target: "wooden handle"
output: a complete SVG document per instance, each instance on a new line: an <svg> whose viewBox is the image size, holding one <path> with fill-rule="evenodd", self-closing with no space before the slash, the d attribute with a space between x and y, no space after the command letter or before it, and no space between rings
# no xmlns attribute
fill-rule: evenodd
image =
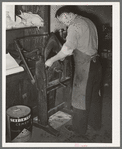
<svg viewBox="0 0 122 149"><path fill-rule="evenodd" d="M14 41L17 47L19 53L23 62L25 66L25 68L31 80L31 83L34 84L35 84L35 80L27 64L23 55L21 51L21 49L18 43L17 44L17 40Z"/></svg>

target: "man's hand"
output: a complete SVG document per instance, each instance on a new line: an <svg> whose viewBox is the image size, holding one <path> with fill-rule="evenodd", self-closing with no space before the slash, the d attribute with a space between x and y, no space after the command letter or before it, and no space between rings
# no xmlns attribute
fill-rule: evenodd
<svg viewBox="0 0 122 149"><path fill-rule="evenodd" d="M58 51L60 52L54 56L46 61L45 64L46 67L51 67L54 62L60 60L62 60L62 62L67 55L65 55L62 51Z"/></svg>
<svg viewBox="0 0 122 149"><path fill-rule="evenodd" d="M47 67L51 67L53 63L54 63L52 59L51 58L49 59L45 62L45 66Z"/></svg>

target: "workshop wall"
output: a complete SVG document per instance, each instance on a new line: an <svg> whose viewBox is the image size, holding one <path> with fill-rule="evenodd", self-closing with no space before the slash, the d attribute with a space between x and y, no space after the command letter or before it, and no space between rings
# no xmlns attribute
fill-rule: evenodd
<svg viewBox="0 0 122 149"><path fill-rule="evenodd" d="M12 21L15 21L15 14L14 16L15 12L15 8L14 5L6 5L6 12L8 12L10 17L11 17Z"/></svg>
<svg viewBox="0 0 122 149"><path fill-rule="evenodd" d="M110 5L106 6L108 5L104 6L91 6L87 5L89 6L78 6L82 12L83 11L84 11L88 13L89 15L90 13L89 18L91 14L92 15L95 17L95 21L96 19L97 17L97 21L99 18L99 22L102 24L104 24L108 23L111 27L112 25L112 6ZM65 28L65 26L58 21L55 17L55 12L58 11L56 10L62 6L63 5L51 5L51 7L50 12L51 10L50 17L50 31L52 32L56 30L57 29ZM13 6L9 6L11 5L7 6L6 11L9 11L11 18L14 17L14 10Z"/></svg>
<svg viewBox="0 0 122 149"><path fill-rule="evenodd" d="M110 24L108 25L112 26L112 7L111 5L101 6L103 5L99 6L96 6L98 5L94 6L93 5L91 6L78 6L80 10L85 12L87 13L86 17L87 15L96 21L97 25L104 24ZM52 32L59 29L64 28L66 27L58 21L57 20L55 17L55 13L57 9L61 7L63 5L52 5L51 8L51 15L50 17L51 21L50 19L51 24L50 27L50 31L52 31Z"/></svg>

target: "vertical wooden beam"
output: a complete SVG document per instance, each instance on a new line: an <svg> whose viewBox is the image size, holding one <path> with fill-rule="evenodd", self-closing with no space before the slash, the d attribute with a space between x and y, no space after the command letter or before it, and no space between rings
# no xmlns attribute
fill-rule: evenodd
<svg viewBox="0 0 122 149"><path fill-rule="evenodd" d="M39 60L39 61L36 62L35 74L37 87L38 91L38 119L40 124L46 126L48 123L48 116L47 112L48 114L47 105L47 99L46 84L46 80L45 67L44 60L42 56L41 56Z"/></svg>
<svg viewBox="0 0 122 149"><path fill-rule="evenodd" d="M44 8L44 21L45 25L44 28L44 32L49 34L50 32L50 6L49 5L45 5Z"/></svg>

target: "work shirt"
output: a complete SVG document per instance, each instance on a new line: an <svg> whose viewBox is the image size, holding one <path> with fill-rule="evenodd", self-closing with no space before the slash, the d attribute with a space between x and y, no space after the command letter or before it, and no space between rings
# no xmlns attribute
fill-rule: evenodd
<svg viewBox="0 0 122 149"><path fill-rule="evenodd" d="M92 21L87 18L82 17L77 15L75 18L70 24L68 28L68 33L66 39L66 41L63 46L61 50L64 54L69 55L71 55L73 51L73 50L77 49L84 53L85 54L92 56L93 55L97 53L98 47L98 37L96 28Z"/></svg>

